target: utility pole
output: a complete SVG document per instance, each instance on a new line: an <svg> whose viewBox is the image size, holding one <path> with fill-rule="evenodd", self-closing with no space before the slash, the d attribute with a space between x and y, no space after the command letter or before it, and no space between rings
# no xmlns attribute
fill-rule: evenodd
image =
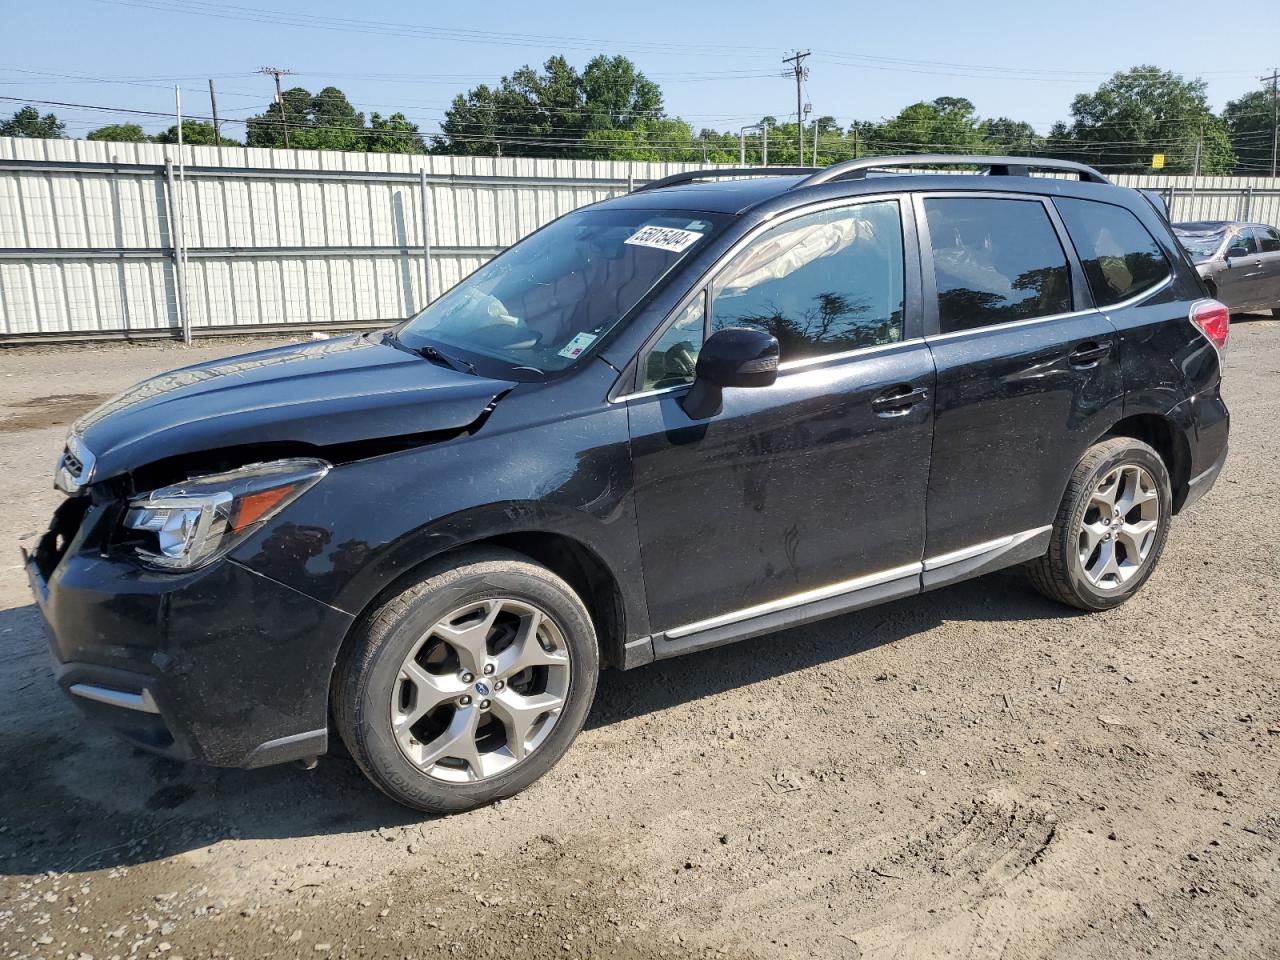
<svg viewBox="0 0 1280 960"><path fill-rule="evenodd" d="M1273 178L1277 176L1277 147L1280 143L1280 96L1277 85L1280 80L1280 71L1273 67L1273 74L1267 77L1259 78L1264 82L1271 82L1273 105L1273 142L1271 172Z"/></svg>
<svg viewBox="0 0 1280 960"><path fill-rule="evenodd" d="M1201 127L1198 132L1197 140L1195 149L1193 169L1193 176L1198 178L1200 174L1203 139L1203 127Z"/></svg>
<svg viewBox="0 0 1280 960"><path fill-rule="evenodd" d="M288 128L285 116L285 108L282 97L281 86L281 76L292 74L291 70L272 67L262 67L257 72L261 74L273 76L275 81L277 101L280 111L284 144L285 148L289 149L289 139Z"/></svg>
<svg viewBox="0 0 1280 960"><path fill-rule="evenodd" d="M217 109L215 88L213 79L211 77L208 82L211 105L212 118L215 136L215 145L220 147L220 126Z"/></svg>
<svg viewBox="0 0 1280 960"><path fill-rule="evenodd" d="M797 50L791 57L784 58L782 63L791 64L796 84L798 166L804 166L804 134L802 92L802 85L809 73L808 68L803 66L803 60L811 55L809 51L801 52Z"/></svg>

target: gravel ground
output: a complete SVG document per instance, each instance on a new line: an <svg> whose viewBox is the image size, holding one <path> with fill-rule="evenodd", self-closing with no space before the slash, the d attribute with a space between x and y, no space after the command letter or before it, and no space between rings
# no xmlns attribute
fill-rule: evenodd
<svg viewBox="0 0 1280 960"><path fill-rule="evenodd" d="M149 758L90 726L55 689L39 625L13 548L19 537L42 528L56 500L49 478L68 421L102 397L154 372L244 347L104 346L0 352L0 541L9 545L0 612L0 957L470 957L1130 957L1276 957L1280 952L1280 612L1280 485L1274 468L1280 389L1280 322L1256 317L1235 327L1226 388L1234 414L1232 456L1215 491L1176 522L1159 571L1135 601L1107 614L1079 615L1037 597L1014 570L906 601L627 673L606 673L586 731L560 765L524 795L468 814L428 820L385 802L344 757L327 757L311 773L294 766L251 772L196 769Z"/></svg>

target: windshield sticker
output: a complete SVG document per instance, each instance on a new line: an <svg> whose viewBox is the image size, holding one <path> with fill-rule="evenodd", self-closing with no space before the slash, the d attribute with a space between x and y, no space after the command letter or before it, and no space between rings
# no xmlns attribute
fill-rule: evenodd
<svg viewBox="0 0 1280 960"><path fill-rule="evenodd" d="M701 233L677 228L653 226L643 226L625 241L626 244L649 247L674 252L682 252L702 237Z"/></svg>
<svg viewBox="0 0 1280 960"><path fill-rule="evenodd" d="M569 359L574 359L579 356L597 339L597 335L583 332L576 335L558 352L559 356Z"/></svg>

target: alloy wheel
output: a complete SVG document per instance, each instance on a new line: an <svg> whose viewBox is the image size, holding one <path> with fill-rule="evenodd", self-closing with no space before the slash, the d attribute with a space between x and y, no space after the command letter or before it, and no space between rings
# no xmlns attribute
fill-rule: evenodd
<svg viewBox="0 0 1280 960"><path fill-rule="evenodd" d="M1097 485L1091 495L1082 520L1078 536L1079 561L1085 577L1094 588L1104 591L1116 590L1128 583L1144 566L1156 541L1160 522L1159 494L1151 473L1136 464L1124 464L1109 471Z"/></svg>
<svg viewBox="0 0 1280 960"><path fill-rule="evenodd" d="M468 603L442 617L417 641L399 669L390 704L392 728L399 747L407 759L427 775L451 783L477 782L504 772L527 758L544 743L560 717L569 691L570 661L565 635L547 612L528 602L506 597Z"/></svg>

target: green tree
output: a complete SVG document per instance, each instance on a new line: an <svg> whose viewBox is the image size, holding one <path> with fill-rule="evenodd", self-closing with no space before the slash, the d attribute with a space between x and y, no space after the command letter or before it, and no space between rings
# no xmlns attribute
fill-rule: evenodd
<svg viewBox="0 0 1280 960"><path fill-rule="evenodd" d="M974 105L968 99L953 97L939 97L932 101L915 103L905 108L895 117L875 126L868 133L866 154L890 154L944 152L986 152L984 124L977 118Z"/></svg>
<svg viewBox="0 0 1280 960"><path fill-rule="evenodd" d="M189 145L240 145L238 141L225 136L221 136L215 139L214 125L210 122L184 119L182 123L183 143ZM177 125L174 124L164 131L148 138L151 142L163 144L174 144L178 143L177 132Z"/></svg>
<svg viewBox="0 0 1280 960"><path fill-rule="evenodd" d="M1005 154L1021 156L1033 156L1042 152L1044 147L1044 138L1037 134L1033 126L1025 121L1018 121L1005 117L986 120L983 125L985 146L990 153Z"/></svg>
<svg viewBox="0 0 1280 960"><path fill-rule="evenodd" d="M1206 84L1201 80L1188 80L1174 73L1145 64L1114 75L1092 93L1076 95L1071 106L1072 124L1056 124L1048 146L1052 151L1105 167L1138 172L1151 171L1152 154L1165 153L1164 173L1190 173L1194 168L1198 143L1200 148L1200 172L1207 174L1228 174L1235 164L1225 126L1211 113L1206 96Z"/></svg>
<svg viewBox="0 0 1280 960"><path fill-rule="evenodd" d="M52 112L41 117L34 106L24 106L16 111L10 119L0 122L0 136L46 139L60 139L64 137L65 126Z"/></svg>
<svg viewBox="0 0 1280 960"><path fill-rule="evenodd" d="M1251 91L1238 99L1227 103L1222 115L1234 151L1238 161L1237 171L1241 173L1270 173L1274 131L1274 118L1272 96L1269 88Z"/></svg>
<svg viewBox="0 0 1280 960"><path fill-rule="evenodd" d="M370 117L370 132L365 137L363 149L373 153L426 153L426 146L417 126L409 121L402 113L397 112L384 119L379 113L373 112Z"/></svg>
<svg viewBox="0 0 1280 960"><path fill-rule="evenodd" d="M287 125L290 133L290 145L293 146L293 131L310 126L313 95L304 88L296 87L282 92L283 107L277 102L271 103L263 113L250 118L247 122L246 145L253 147L284 147L283 125Z"/></svg>
<svg viewBox="0 0 1280 960"><path fill-rule="evenodd" d="M146 142L150 139L145 133L140 125L134 123L111 124L91 131L85 137L91 141L128 142Z"/></svg>
<svg viewBox="0 0 1280 960"><path fill-rule="evenodd" d="M433 142L433 150L445 153L491 155L637 158L638 152L652 158L676 159L672 152L699 154L687 125L667 128L660 89L624 57L597 56L579 73L563 56L548 58L540 72L527 64L500 80L496 86L482 85L455 97ZM675 138L671 144L662 143L664 137Z"/></svg>

